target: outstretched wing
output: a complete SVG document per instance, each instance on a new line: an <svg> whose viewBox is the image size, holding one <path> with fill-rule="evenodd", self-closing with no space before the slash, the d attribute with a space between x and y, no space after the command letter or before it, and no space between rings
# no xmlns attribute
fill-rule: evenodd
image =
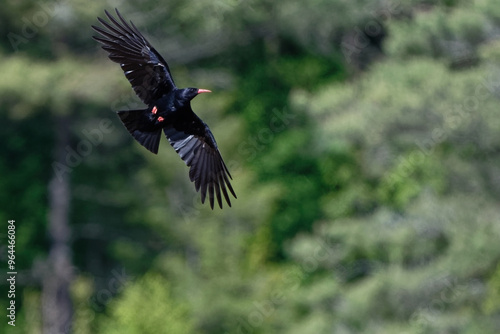
<svg viewBox="0 0 500 334"><path fill-rule="evenodd" d="M92 26L95 31L99 33L102 37L93 36L94 39L104 45L101 47L109 53L109 58L114 62L119 63L125 75L131 84L135 92L144 103L149 104L163 95L173 90L175 86L167 63L138 30L130 20L130 26L120 14L116 8L115 10L120 22L105 10L105 12L111 23L99 18L98 19L104 28Z"/></svg>
<svg viewBox="0 0 500 334"><path fill-rule="evenodd" d="M181 118L164 128L164 132L171 145L190 168L189 175L191 181L195 183L196 192L201 189L201 200L203 204L208 190L210 205L213 210L214 203L214 194L217 199L220 208L222 208L222 202L221 191L229 207L231 204L227 189L236 199L236 195L228 179L232 178L223 160L211 131L206 124L191 111L185 113Z"/></svg>

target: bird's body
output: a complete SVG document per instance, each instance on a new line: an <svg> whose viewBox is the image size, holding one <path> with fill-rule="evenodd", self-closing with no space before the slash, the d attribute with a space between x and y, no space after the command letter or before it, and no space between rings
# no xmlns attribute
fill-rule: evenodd
<svg viewBox="0 0 500 334"><path fill-rule="evenodd" d="M201 199L203 203L208 189L210 204L212 208L216 197L219 205L222 209L222 199L221 192L229 206L231 206L227 190L236 198L234 191L229 181L230 174L221 156L214 138L209 128L191 109L190 101L200 93L211 92L205 89L191 88L180 89L175 86L167 63L161 56L150 44L132 23L128 24L116 9L120 22L107 12L105 12L112 24L97 18L106 29L92 26L102 37L94 37L109 54L109 58L120 65L135 92L147 106L147 109L119 111L118 115L130 134L142 145L152 152L157 154L162 130L175 150L190 168L189 174L190 178L194 183L197 191L201 190Z"/></svg>

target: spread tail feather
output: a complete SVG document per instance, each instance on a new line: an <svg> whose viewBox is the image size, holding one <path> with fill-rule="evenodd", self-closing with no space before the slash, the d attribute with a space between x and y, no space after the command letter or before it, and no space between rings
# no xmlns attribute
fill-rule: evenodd
<svg viewBox="0 0 500 334"><path fill-rule="evenodd" d="M153 153L157 154L159 146L161 135L161 129L150 131L145 131L141 128L141 124L144 124L144 116L147 110L129 110L125 111L118 111L118 115L120 119L131 135L143 146Z"/></svg>

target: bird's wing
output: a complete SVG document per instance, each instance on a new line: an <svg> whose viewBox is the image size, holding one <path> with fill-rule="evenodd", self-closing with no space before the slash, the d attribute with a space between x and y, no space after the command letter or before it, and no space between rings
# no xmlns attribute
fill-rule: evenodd
<svg viewBox="0 0 500 334"><path fill-rule="evenodd" d="M93 36L94 39L104 45L101 47L109 53L109 58L114 62L119 63L125 75L131 84L135 92L144 103L149 104L163 95L173 90L175 86L167 63L138 30L132 22L128 25L116 8L116 13L121 22L116 19L106 11L105 12L111 23L99 18L98 19L104 28L92 26L95 31L99 33L102 37Z"/></svg>
<svg viewBox="0 0 500 334"><path fill-rule="evenodd" d="M164 128L164 132L171 145L190 168L189 175L191 181L195 183L196 192L201 189L201 200L203 204L208 190L210 205L213 210L214 203L214 194L217 199L220 208L222 208L222 203L221 192L229 206L231 206L227 188L236 199L236 195L231 185L229 180L231 176L223 160L211 131L206 124L191 111L188 111L180 118Z"/></svg>

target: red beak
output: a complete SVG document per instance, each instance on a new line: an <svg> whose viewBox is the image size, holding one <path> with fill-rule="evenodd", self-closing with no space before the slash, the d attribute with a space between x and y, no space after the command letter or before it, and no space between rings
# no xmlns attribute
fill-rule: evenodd
<svg viewBox="0 0 500 334"><path fill-rule="evenodd" d="M205 89L198 89L198 94L203 93L209 93L212 91Z"/></svg>

